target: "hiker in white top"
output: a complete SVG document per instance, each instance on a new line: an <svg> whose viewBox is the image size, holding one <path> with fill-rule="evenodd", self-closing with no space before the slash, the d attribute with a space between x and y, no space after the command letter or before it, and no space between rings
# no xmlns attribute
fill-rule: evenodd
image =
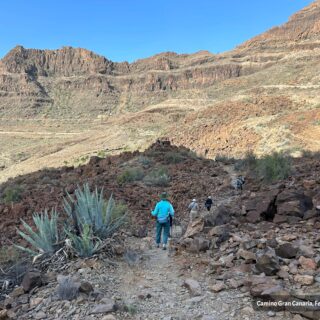
<svg viewBox="0 0 320 320"><path fill-rule="evenodd" d="M191 203L189 204L188 209L190 213L190 221L193 221L198 215L199 210L199 206L196 200L197 199L193 199Z"/></svg>

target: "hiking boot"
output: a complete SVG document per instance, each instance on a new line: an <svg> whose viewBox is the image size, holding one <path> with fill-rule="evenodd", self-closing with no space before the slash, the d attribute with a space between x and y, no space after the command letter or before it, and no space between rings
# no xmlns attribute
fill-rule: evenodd
<svg viewBox="0 0 320 320"><path fill-rule="evenodd" d="M155 246L158 248L160 248L160 245L158 244Z"/></svg>
<svg viewBox="0 0 320 320"><path fill-rule="evenodd" d="M167 249L165 244L164 244L162 249L165 250Z"/></svg>

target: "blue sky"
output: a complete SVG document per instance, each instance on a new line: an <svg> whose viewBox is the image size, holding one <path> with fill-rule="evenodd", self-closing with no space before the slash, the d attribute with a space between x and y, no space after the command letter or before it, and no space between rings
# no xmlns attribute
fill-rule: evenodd
<svg viewBox="0 0 320 320"><path fill-rule="evenodd" d="M229 50L246 40L274 26L286 22L289 16L312 2L311 0L162 0L158 1L150 0L6 0L1 2L0 17L0 57L4 56L10 49L19 44L27 48L54 49L64 46L70 46L86 48L103 55L114 61L133 61L139 58L144 58L163 51L174 51L180 53L190 53L202 50L208 50L214 53Z"/></svg>

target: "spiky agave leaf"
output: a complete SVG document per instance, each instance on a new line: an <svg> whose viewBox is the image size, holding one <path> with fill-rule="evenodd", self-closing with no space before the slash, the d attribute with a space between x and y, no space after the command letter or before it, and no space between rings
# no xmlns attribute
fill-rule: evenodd
<svg viewBox="0 0 320 320"><path fill-rule="evenodd" d="M88 224L86 224L82 226L83 233L79 236L78 236L74 234L67 230L66 231L66 232L70 239L71 240L73 249L75 250L78 256L83 257L89 257L93 255L99 248L101 243L101 241L99 238L95 238L92 234L92 230Z"/></svg>
<svg viewBox="0 0 320 320"><path fill-rule="evenodd" d="M33 220L37 230L34 231L31 226L27 224L24 220L21 220L23 226L26 231L17 230L18 234L28 242L41 253L53 253L57 249L56 246L59 241L59 233L57 224L58 222L58 214L56 210L52 210L50 217L46 209L43 213L35 213L33 216ZM31 254L35 254L35 251L19 246L16 246L19 248Z"/></svg>
<svg viewBox="0 0 320 320"><path fill-rule="evenodd" d="M115 202L112 195L110 197L108 201L105 201L103 194L103 189L99 190L96 187L92 193L87 183L82 188L78 187L75 191L75 199L68 194L66 198L64 198L64 207L69 217L72 218L75 230L79 229L77 225L83 226L87 224L90 226L93 235L103 239L109 236L124 223L125 217L114 217ZM82 231L76 233L77 235L81 235Z"/></svg>

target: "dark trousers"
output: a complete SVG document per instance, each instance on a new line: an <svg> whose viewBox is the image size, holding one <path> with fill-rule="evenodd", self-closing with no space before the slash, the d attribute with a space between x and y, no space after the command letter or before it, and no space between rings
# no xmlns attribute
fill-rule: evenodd
<svg viewBox="0 0 320 320"><path fill-rule="evenodd" d="M209 212L211 208L211 205L207 205L206 207Z"/></svg>
<svg viewBox="0 0 320 320"><path fill-rule="evenodd" d="M170 221L168 221L164 223L159 223L157 220L156 227L156 243L159 244L161 243L161 234L162 236L162 242L163 244L167 244L168 239L170 231ZM162 233L163 230L163 235Z"/></svg>

